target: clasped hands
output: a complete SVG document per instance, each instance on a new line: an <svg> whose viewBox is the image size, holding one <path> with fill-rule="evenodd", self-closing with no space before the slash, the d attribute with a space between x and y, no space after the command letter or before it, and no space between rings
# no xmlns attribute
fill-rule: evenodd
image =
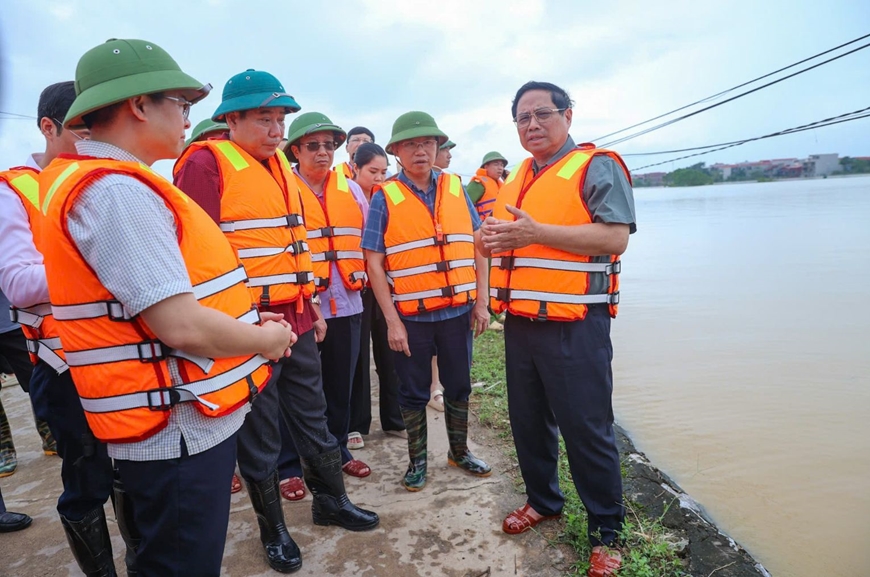
<svg viewBox="0 0 870 577"><path fill-rule="evenodd" d="M538 243L539 229L539 223L524 211L510 205L506 205L506 210L515 217L514 221L501 220L491 216L487 217L482 224L480 229L482 242L485 248L492 254L496 254L518 249Z"/></svg>

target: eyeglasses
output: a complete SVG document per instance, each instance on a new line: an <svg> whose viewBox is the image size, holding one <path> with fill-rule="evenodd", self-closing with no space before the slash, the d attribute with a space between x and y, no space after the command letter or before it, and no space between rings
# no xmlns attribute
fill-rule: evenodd
<svg viewBox="0 0 870 577"><path fill-rule="evenodd" d="M568 108L563 108L559 109L555 108L540 108L530 113L525 113L517 115L517 117L513 119L516 125L520 128L525 128L530 124L532 116L540 124L544 124L556 114L564 112Z"/></svg>
<svg viewBox="0 0 870 577"><path fill-rule="evenodd" d="M367 136L354 136L347 142L352 143L372 143L373 141Z"/></svg>
<svg viewBox="0 0 870 577"><path fill-rule="evenodd" d="M182 108L183 119L187 120L189 116L190 109L193 103L185 99L180 97L176 97L168 96L164 95L163 98L173 101L180 105Z"/></svg>
<svg viewBox="0 0 870 577"><path fill-rule="evenodd" d="M411 141L412 140L403 141L401 144L402 149L407 153L415 152L419 148L427 149L436 146L438 142L436 139L427 139L419 142Z"/></svg>
<svg viewBox="0 0 870 577"><path fill-rule="evenodd" d="M90 135L86 136L79 135L77 131L70 129L66 129L79 140L88 140ZM55 118L51 118L59 129L62 128L63 124L62 122Z"/></svg>
<svg viewBox="0 0 870 577"><path fill-rule="evenodd" d="M315 141L311 141L303 144L300 146L304 146L309 152L316 152L322 147L329 152L333 151L337 148L337 144L335 141L319 142Z"/></svg>

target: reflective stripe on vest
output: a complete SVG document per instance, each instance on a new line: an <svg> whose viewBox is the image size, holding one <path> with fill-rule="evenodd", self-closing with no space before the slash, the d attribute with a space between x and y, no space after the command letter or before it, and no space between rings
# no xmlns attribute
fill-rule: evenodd
<svg viewBox="0 0 870 577"><path fill-rule="evenodd" d="M64 360L56 351L63 349L59 337L54 338L36 339L26 339L27 349L30 354L35 356L47 364L59 374L61 374L70 368Z"/></svg>
<svg viewBox="0 0 870 577"><path fill-rule="evenodd" d="M439 263L431 264L392 271L387 271L387 275L390 279L399 278L430 272L444 272L463 267L474 267L475 263L475 259L459 259L451 261L443 261Z"/></svg>
<svg viewBox="0 0 870 577"><path fill-rule="evenodd" d="M348 227L324 227L326 228L317 229L308 231L308 239L314 239L326 237L345 236L354 236L361 237L362 233L362 230L358 228Z"/></svg>
<svg viewBox="0 0 870 577"><path fill-rule="evenodd" d="M304 226L304 217L299 214L293 214L282 217L258 219L250 219L234 221L223 221L219 224L221 231L226 233L230 233L238 231L299 226Z"/></svg>
<svg viewBox="0 0 870 577"><path fill-rule="evenodd" d="M515 257L496 257L492 258L491 265L506 270L513 270L524 267L529 268L535 268L551 270L560 270L591 273L602 273L608 276L621 273L621 261L610 262L606 263L588 263L567 261L551 259L547 259Z"/></svg>
<svg viewBox="0 0 870 577"><path fill-rule="evenodd" d="M304 241L298 241L285 248L277 247L247 248L237 250L239 258L250 258L272 256L286 252L295 255L310 251L308 243Z"/></svg>
<svg viewBox="0 0 870 577"><path fill-rule="evenodd" d="M444 241L439 241L436 237L403 243L386 248L385 254L390 255L414 249L451 243L459 242L474 243L474 239L473 235L459 234L449 234L444 236Z"/></svg>
<svg viewBox="0 0 870 577"><path fill-rule="evenodd" d="M38 329L42 324L44 318L52 313L51 304L46 303L24 308L18 308L14 307L10 309L10 318L13 322L33 328Z"/></svg>
<svg viewBox="0 0 870 577"><path fill-rule="evenodd" d="M502 289L490 288L490 296L499 300L505 301L516 300L526 300L539 301L545 303L555 303L584 305L595 304L609 304L616 305L619 301L619 293L607 294L577 295L536 291L529 291L514 289Z"/></svg>
<svg viewBox="0 0 870 577"><path fill-rule="evenodd" d="M450 286L439 289L434 289L426 291L421 291L413 293L407 293L399 295L393 295L393 300L397 302L409 301L437 297L452 297L458 294L472 291L476 289L476 282L454 286Z"/></svg>
<svg viewBox="0 0 870 577"><path fill-rule="evenodd" d="M352 251L328 251L324 253L318 253L312 254L312 262L322 262L327 261L334 262L343 259L364 259L364 255L362 252Z"/></svg>

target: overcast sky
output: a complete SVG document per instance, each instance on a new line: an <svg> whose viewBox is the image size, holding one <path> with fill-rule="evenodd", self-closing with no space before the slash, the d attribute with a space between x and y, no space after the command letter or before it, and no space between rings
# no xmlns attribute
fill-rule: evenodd
<svg viewBox="0 0 870 577"><path fill-rule="evenodd" d="M184 71L215 86L214 92L191 110L193 124L215 111L226 79L250 67L274 73L306 111L321 111L345 129L361 124L371 128L382 145L388 140L392 123L400 113L416 109L428 111L457 145L451 170L472 174L487 151L497 149L513 163L525 156L511 121L510 104L517 88L530 79L554 82L567 88L576 102L572 134L578 142L589 140L709 95L870 32L870 3L865 0L817 0L588 2L577 0L358 0L320 1L158 0L130 2L123 0L3 0L0 16L0 62L2 66L2 111L35 116L38 94L47 84L73 79L76 64L82 53L109 38L141 38L157 43L174 56ZM622 153L689 147L756 136L870 106L870 48L796 78L616 147ZM709 163L838 152L842 155L870 155L870 118L751 144L699 158ZM44 144L34 121L0 119L0 165L18 165ZM630 168L671 157L628 158ZM670 170L696 161L682 161L657 170ZM346 159L344 149L336 153L337 161ZM166 174L168 162L156 167Z"/></svg>

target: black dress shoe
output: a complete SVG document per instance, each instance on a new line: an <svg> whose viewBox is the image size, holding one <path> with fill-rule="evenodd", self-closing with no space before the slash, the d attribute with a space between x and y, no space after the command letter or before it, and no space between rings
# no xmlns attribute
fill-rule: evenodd
<svg viewBox="0 0 870 577"><path fill-rule="evenodd" d="M32 522L32 518L25 514L16 513L7 511L8 512L0 513L0 533L13 532L25 529L30 526Z"/></svg>

